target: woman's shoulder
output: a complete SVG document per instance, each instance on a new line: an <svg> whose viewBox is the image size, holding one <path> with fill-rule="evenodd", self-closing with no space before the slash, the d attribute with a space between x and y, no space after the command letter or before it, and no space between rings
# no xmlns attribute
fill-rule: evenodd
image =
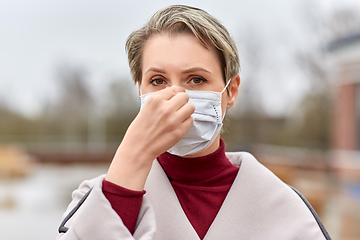
<svg viewBox="0 0 360 240"><path fill-rule="evenodd" d="M236 152L227 152L225 153L227 157L231 163L238 167L240 167L242 162L245 161L256 161L257 163L257 160L251 153L243 151L240 151Z"/></svg>
<svg viewBox="0 0 360 240"><path fill-rule="evenodd" d="M238 175L233 184L234 195L236 195L236 204L240 204L247 207L249 214L246 219L257 219L259 225L267 225L272 226L276 229L283 229L288 234L298 232L302 230L306 230L309 237L308 239L331 239L315 211L307 200L298 191L281 180L272 172L257 160L252 154L245 152L231 152L226 154L229 159L234 165L239 166L239 170ZM297 223L295 229L293 223Z"/></svg>
<svg viewBox="0 0 360 240"><path fill-rule="evenodd" d="M104 174L100 175L91 179L85 180L84 181L80 183L79 187L75 190L73 191L72 195L73 199L80 198L92 188L97 184L97 183L102 182L106 175L107 174ZM78 195L80 196L77 196Z"/></svg>

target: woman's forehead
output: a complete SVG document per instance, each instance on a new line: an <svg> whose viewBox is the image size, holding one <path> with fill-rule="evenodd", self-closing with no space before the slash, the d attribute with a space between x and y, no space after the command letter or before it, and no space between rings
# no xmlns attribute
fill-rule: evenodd
<svg viewBox="0 0 360 240"><path fill-rule="evenodd" d="M163 69L169 67L177 67L182 69L197 68L202 68L211 71L221 70L220 63L216 50L212 48L205 48L193 34L180 34L174 35L162 34L158 34L148 39L143 51L142 68L144 74L151 68Z"/></svg>

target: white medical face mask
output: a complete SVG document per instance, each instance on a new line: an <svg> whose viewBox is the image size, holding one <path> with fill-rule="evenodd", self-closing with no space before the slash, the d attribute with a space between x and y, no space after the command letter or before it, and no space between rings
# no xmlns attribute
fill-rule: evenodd
<svg viewBox="0 0 360 240"><path fill-rule="evenodd" d="M221 104L222 94L226 89L230 82L230 79L224 88L221 92L190 90L186 90L186 92L189 96L189 102L195 106L195 111L192 115L193 121L192 125L180 141L176 143L173 147L168 150L169 153L180 156L195 154L209 147L213 143L220 131L223 124L222 121L225 114L223 116L222 113ZM149 93L140 96L141 104L141 109L148 98L153 93Z"/></svg>

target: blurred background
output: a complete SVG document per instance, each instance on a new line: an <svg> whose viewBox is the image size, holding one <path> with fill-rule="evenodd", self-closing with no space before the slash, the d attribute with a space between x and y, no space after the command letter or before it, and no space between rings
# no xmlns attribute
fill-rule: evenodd
<svg viewBox="0 0 360 240"><path fill-rule="evenodd" d="M84 180L106 172L108 166L128 126L139 110L138 90L131 80L124 47L127 36L146 22L156 10L171 4L186 4L202 8L220 20L227 27L237 44L241 62L241 81L240 94L234 107L228 112L223 137L227 141L227 151L249 151L283 180L303 193L314 207L333 239L352 240L360 237L360 0L260 0L216 1L212 0L168 1L63 0L59 1L31 0L0 0L0 233L0 239L20 240L25 239L55 239L62 215L71 199L71 192Z"/></svg>

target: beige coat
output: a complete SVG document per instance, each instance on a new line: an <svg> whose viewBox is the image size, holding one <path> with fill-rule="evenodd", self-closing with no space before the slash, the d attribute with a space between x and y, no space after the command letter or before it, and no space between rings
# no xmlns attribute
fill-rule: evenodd
<svg viewBox="0 0 360 240"><path fill-rule="evenodd" d="M262 165L249 153L239 152L235 153L226 153L231 162L241 168L220 210L203 240L235 239L254 240L319 240L330 239L322 225L314 216L311 210L295 191L278 179L275 175ZM64 240L76 240L80 239L93 240L105 239L110 240L130 240L137 239L170 240L174 239L185 240L200 240L182 209L174 191L165 173L157 161L155 160L145 186L146 193L140 211L134 236L131 235L102 192L102 181L105 175L82 183L78 189L73 192L73 200L70 204L64 216L75 206L86 192L93 186L93 190L75 214L65 225L70 228L66 233L59 234L57 239Z"/></svg>

